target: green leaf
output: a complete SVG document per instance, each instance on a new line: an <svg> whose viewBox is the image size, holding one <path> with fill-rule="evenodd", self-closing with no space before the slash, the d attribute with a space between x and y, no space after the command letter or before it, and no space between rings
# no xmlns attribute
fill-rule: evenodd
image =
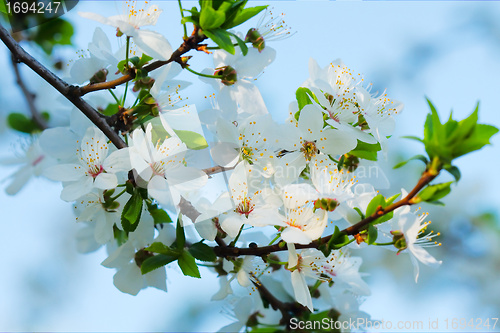
<svg viewBox="0 0 500 333"><path fill-rule="evenodd" d="M4 0L0 0L0 12L7 14L10 14L7 11L7 10Z"/></svg>
<svg viewBox="0 0 500 333"><path fill-rule="evenodd" d="M199 26L199 20L194 16L186 16L181 19L181 24L192 23L194 25Z"/></svg>
<svg viewBox="0 0 500 333"><path fill-rule="evenodd" d="M143 53L138 64L137 65L138 68L142 68L145 64L154 59L151 57Z"/></svg>
<svg viewBox="0 0 500 333"><path fill-rule="evenodd" d="M124 230L128 232L133 232L138 226L141 215L143 204L143 199L139 192L135 190L130 198L125 205L121 217L121 223Z"/></svg>
<svg viewBox="0 0 500 333"><path fill-rule="evenodd" d="M450 173L455 179L456 183L457 182L460 180L461 176L460 170L455 166L449 165L450 166L445 166L444 169Z"/></svg>
<svg viewBox="0 0 500 333"><path fill-rule="evenodd" d="M39 45L47 54L51 54L54 46L57 45L71 45L71 39L74 33L74 29L71 23L63 19L59 18L55 18L48 21L40 25L35 36L33 37L33 41Z"/></svg>
<svg viewBox="0 0 500 333"><path fill-rule="evenodd" d="M184 228L182 225L182 216L180 213L177 220L176 233L176 240L175 242L178 250L179 249L180 250L184 248L185 242L185 237Z"/></svg>
<svg viewBox="0 0 500 333"><path fill-rule="evenodd" d="M402 138L413 140L418 141L423 143L423 140L421 138L414 136L402 136Z"/></svg>
<svg viewBox="0 0 500 333"><path fill-rule="evenodd" d="M338 249L344 246L349 240L348 236L343 231L342 233L338 227L339 226L335 226L335 229L333 234L328 242L328 250L337 249Z"/></svg>
<svg viewBox="0 0 500 333"><path fill-rule="evenodd" d="M296 98L298 103L299 109L299 111L301 111L305 105L312 104L313 104L311 97L315 98L314 97L314 93L309 89L304 87L299 87L296 91Z"/></svg>
<svg viewBox="0 0 500 333"><path fill-rule="evenodd" d="M394 166L393 169L397 169L405 165L409 162L413 160L419 160L423 162L427 165L427 163L429 163L428 159L424 156L419 154L420 155L416 155L405 161L399 163Z"/></svg>
<svg viewBox="0 0 500 333"><path fill-rule="evenodd" d="M375 196L370 202L367 207L365 216L370 216L376 213L379 206L383 206L381 207L385 209L386 203L385 199L383 195L379 194L380 195Z"/></svg>
<svg viewBox="0 0 500 333"><path fill-rule="evenodd" d="M267 4L266 6L258 6L254 7L246 8L242 10L230 21L226 21L222 27L225 29L229 29L237 26L243 23L258 14L263 10L267 8Z"/></svg>
<svg viewBox="0 0 500 333"><path fill-rule="evenodd" d="M358 142L356 148L350 152L348 153L360 158L365 159L373 161L377 161L377 152L381 150L381 147L379 143L373 144L369 144L365 142L358 140Z"/></svg>
<svg viewBox="0 0 500 333"><path fill-rule="evenodd" d="M214 262L217 258L217 257L211 247L201 242L197 242L199 243L192 244L189 249L189 253L195 258L201 261L210 262Z"/></svg>
<svg viewBox="0 0 500 333"><path fill-rule="evenodd" d="M375 242L378 236L378 229L371 224L368 226L367 241L366 239L367 244L371 245L372 244Z"/></svg>
<svg viewBox="0 0 500 333"><path fill-rule="evenodd" d="M451 190L450 185L455 182L453 181L450 182L437 184L433 185L429 185L417 194L417 195L413 200L415 204L422 201L429 202L436 201L444 197L449 194Z"/></svg>
<svg viewBox="0 0 500 333"><path fill-rule="evenodd" d="M182 142L184 142L189 149L195 150L199 150L204 149L208 147L208 144L205 138L200 134L192 131L182 130L174 130L175 132Z"/></svg>
<svg viewBox="0 0 500 333"><path fill-rule="evenodd" d="M245 42L235 34L231 33L230 33L236 40L241 50L243 55L246 56L248 52L248 48Z"/></svg>
<svg viewBox="0 0 500 333"><path fill-rule="evenodd" d="M398 193L386 199L386 206L384 208L388 206L389 205L390 205L399 197L401 193Z"/></svg>
<svg viewBox="0 0 500 333"><path fill-rule="evenodd" d="M177 257L160 254L155 256L154 256L147 259L142 263L141 268L141 272L143 275L148 273L156 269L164 266L178 259L177 258Z"/></svg>
<svg viewBox="0 0 500 333"><path fill-rule="evenodd" d="M138 64L139 66L140 58L138 56L134 56L134 57L129 58L129 60L135 67L139 67Z"/></svg>
<svg viewBox="0 0 500 333"><path fill-rule="evenodd" d="M112 104L109 104L105 109L101 111L102 114L107 116L111 116L115 114L119 111L119 105L116 103Z"/></svg>
<svg viewBox="0 0 500 333"><path fill-rule="evenodd" d="M201 276L197 265L195 261L195 259L189 252L185 251L183 251L181 255L178 259L178 264L182 271L185 276L189 276L197 278L201 278Z"/></svg>
<svg viewBox="0 0 500 333"><path fill-rule="evenodd" d="M147 204L147 208L154 220L154 224L170 223L173 221L172 220L166 211L162 209L159 209L157 205L155 205Z"/></svg>
<svg viewBox="0 0 500 333"><path fill-rule="evenodd" d="M223 11L215 10L210 6L204 6L201 11L199 23L200 27L204 30L209 30L213 29L218 28L225 22L226 16Z"/></svg>
<svg viewBox="0 0 500 333"><path fill-rule="evenodd" d="M181 254L177 249L173 249L160 242L154 242L148 247L144 249L146 250L155 253L157 253L175 257L177 257Z"/></svg>
<svg viewBox="0 0 500 333"><path fill-rule="evenodd" d="M222 49L233 55L235 54L235 49L232 41L228 32L220 28L216 28L218 29L208 30L203 30L203 33L213 41Z"/></svg>
<svg viewBox="0 0 500 333"><path fill-rule="evenodd" d="M25 115L21 113L10 113L7 118L7 123L9 127L17 131L30 134L41 131L41 130L36 123Z"/></svg>

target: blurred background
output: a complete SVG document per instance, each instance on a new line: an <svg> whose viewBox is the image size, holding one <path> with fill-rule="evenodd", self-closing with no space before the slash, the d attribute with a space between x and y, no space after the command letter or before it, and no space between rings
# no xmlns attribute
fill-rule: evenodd
<svg viewBox="0 0 500 333"><path fill-rule="evenodd" d="M323 67L339 57L350 68L365 75L365 80L374 84L374 91L387 89L388 96L405 103L405 109L397 118L397 128L390 143L391 149L387 160L380 159L392 187L381 192L387 194L413 187L423 167L417 160L398 170L392 170L393 165L424 150L417 142L399 138L404 135L422 136L423 126L428 109L424 96L432 100L443 120L452 108L455 119L465 118L480 101L480 122L500 126L500 2L490 1L408 1L269 1L276 13L286 13L285 21L296 33L290 38L269 44L278 51L276 60L256 82L273 117L281 122L288 116L288 105L294 98L296 88L308 78L308 61L311 56ZM142 291L135 297L119 292L112 284L114 271L99 265L106 257L105 250L83 255L76 251L75 233L78 229L70 204L59 200L61 185L41 179L32 179L17 196L7 196L3 190L10 181L4 181L17 167L0 165L0 248L3 254L0 282L0 331L214 331L233 321L223 303L211 302L210 298L219 288L215 276L202 269L202 280L185 277L175 268L167 268L169 293L150 288ZM421 265L419 283L415 283L409 257L378 248L354 252L365 258L361 270L370 274L366 279L373 291L360 308L376 319L389 321L467 320L500 317L500 225L498 217L500 202L500 135L492 139L492 145L456 161L463 177L445 200L445 208L422 204L422 211L428 211L434 232L440 231L442 246L428 251L444 263L437 271ZM121 45L113 29L79 17L77 11L88 11L110 16L121 12L121 3L110 1L82 1L63 18L73 23L74 33L71 46L56 46L50 56L25 44L35 57L48 64L59 62L65 66L78 58L91 40L95 28L99 26L107 33L115 50ZM0 43L0 63L2 70L0 96L0 160L21 155L29 140L6 127L6 115L12 111L28 113L26 105L15 79L8 50ZM182 33L176 1L159 1L159 5L164 11L155 29L166 36L174 48L180 45ZM186 74L183 78L196 83L183 93L202 110L211 106L204 97L214 91ZM51 112L53 125L64 124L68 119L61 102L52 97L40 100L42 109ZM38 78L21 65L21 71L31 90L41 96L53 96ZM196 54L191 65L198 70L212 66L210 57ZM251 1L252 6L265 2ZM238 30L245 33L249 25ZM185 8L195 5L187 2ZM500 331L499 322L494 331Z"/></svg>

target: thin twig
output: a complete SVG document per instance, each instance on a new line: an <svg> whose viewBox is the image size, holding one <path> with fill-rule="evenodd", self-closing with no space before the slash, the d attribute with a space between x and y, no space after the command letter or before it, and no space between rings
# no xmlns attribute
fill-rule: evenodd
<svg viewBox="0 0 500 333"><path fill-rule="evenodd" d="M124 148L128 146L126 144L122 139L108 124L93 107L80 97L74 94L73 91L75 87L71 86L49 70L28 53L16 42L5 28L0 23L0 38L8 48L18 61L25 63L29 67L48 83L57 90L83 113L106 135L117 148Z"/></svg>
<svg viewBox="0 0 500 333"><path fill-rule="evenodd" d="M23 94L28 105L28 107L32 117L32 119L40 129L45 130L48 126L45 120L41 115L37 109L34 102L36 96L32 92L28 90L21 76L20 69L19 71L18 61L14 55L12 55L11 60L14 71L16 78L16 84L20 87Z"/></svg>

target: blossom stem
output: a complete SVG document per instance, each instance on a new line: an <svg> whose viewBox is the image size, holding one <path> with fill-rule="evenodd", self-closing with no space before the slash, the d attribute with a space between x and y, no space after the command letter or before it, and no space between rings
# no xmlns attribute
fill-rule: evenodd
<svg viewBox="0 0 500 333"><path fill-rule="evenodd" d="M130 49L129 51L130 45L130 38L132 37L127 36L126 41L126 60L125 58L127 68L129 68L128 62L129 60L129 55ZM123 101L122 105L125 105L126 98L128 89L129 81L127 81L126 84L124 93L123 97Z"/></svg>
<svg viewBox="0 0 500 333"><path fill-rule="evenodd" d="M395 244L394 242L390 242L380 243L375 242L373 243L372 244L372 245L381 246L393 245Z"/></svg>
<svg viewBox="0 0 500 333"><path fill-rule="evenodd" d="M112 201L116 200L118 198L126 192L126 189L124 189L124 190L115 196L110 198Z"/></svg>
<svg viewBox="0 0 500 333"><path fill-rule="evenodd" d="M202 77L211 78L220 79L221 77L222 76L210 75L201 73L193 70L189 67L184 68L186 69L192 73Z"/></svg>
<svg viewBox="0 0 500 333"><path fill-rule="evenodd" d="M229 247L234 247L234 246L239 238L241 234L243 229L243 225L242 225L239 231L239 232L235 238L229 245Z"/></svg>
<svg viewBox="0 0 500 333"><path fill-rule="evenodd" d="M122 105L121 101L118 98L111 89L108 89L108 90L111 94L117 103L118 105Z"/></svg>
<svg viewBox="0 0 500 333"><path fill-rule="evenodd" d="M186 40L188 38L187 33L187 28L185 22L183 25L184 36L184 40ZM181 0L178 0L178 3L180 11L181 17L184 18L183 9L182 7Z"/></svg>
<svg viewBox="0 0 500 333"><path fill-rule="evenodd" d="M271 245L277 240L280 238L280 234L277 234L275 238L268 244Z"/></svg>

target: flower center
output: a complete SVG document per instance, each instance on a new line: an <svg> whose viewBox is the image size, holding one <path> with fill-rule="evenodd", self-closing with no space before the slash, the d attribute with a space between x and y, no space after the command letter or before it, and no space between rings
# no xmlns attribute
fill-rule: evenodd
<svg viewBox="0 0 500 333"><path fill-rule="evenodd" d="M256 205L252 204L251 199L247 197L243 199L236 208L235 211L236 212L248 218L249 214L254 210L255 206Z"/></svg>
<svg viewBox="0 0 500 333"><path fill-rule="evenodd" d="M158 162L150 163L151 170L152 169L154 175L157 175L163 177L165 176L164 167L163 162L159 161L156 161Z"/></svg>
<svg viewBox="0 0 500 333"><path fill-rule="evenodd" d="M304 226L299 224L297 221L297 219L290 218L284 222L291 227L298 228L298 229L303 231L304 230Z"/></svg>
<svg viewBox="0 0 500 333"><path fill-rule="evenodd" d="M103 172L104 172L103 166L101 165L93 165L89 167L88 174L92 176L94 179L100 174Z"/></svg>
<svg viewBox="0 0 500 333"><path fill-rule="evenodd" d="M45 156L43 155L40 156L32 162L32 166L36 166L38 164L43 160Z"/></svg>
<svg viewBox="0 0 500 333"><path fill-rule="evenodd" d="M304 155L306 160L309 161L315 156L318 150L316 147L316 146L315 142L309 141L304 141L303 146L301 149L301 151Z"/></svg>
<svg viewBox="0 0 500 333"><path fill-rule="evenodd" d="M242 160L244 160L252 164L252 160L253 152L251 147L243 146L240 150L240 152Z"/></svg>

